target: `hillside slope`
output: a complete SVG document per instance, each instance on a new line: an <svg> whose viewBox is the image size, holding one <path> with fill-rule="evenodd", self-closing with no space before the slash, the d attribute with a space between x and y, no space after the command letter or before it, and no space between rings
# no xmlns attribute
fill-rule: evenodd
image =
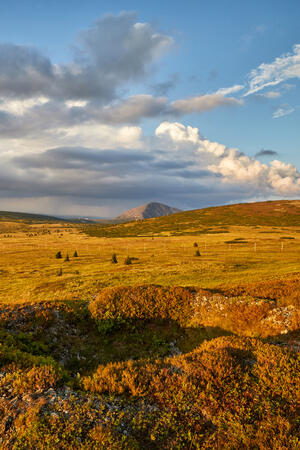
<svg viewBox="0 0 300 450"><path fill-rule="evenodd" d="M115 219L127 221L132 220L140 220L158 217L163 216L167 216L176 213L181 212L181 210L169 206L161 203L155 202L151 202L144 205L126 211Z"/></svg>
<svg viewBox="0 0 300 450"><path fill-rule="evenodd" d="M18 221L27 222L58 222L65 221L65 219L59 218L52 216L37 214L19 212L1 211L0 212L0 221L6 221L13 222Z"/></svg>
<svg viewBox="0 0 300 450"><path fill-rule="evenodd" d="M216 232L226 232L226 227L235 225L244 226L270 226L279 227L300 226L300 200L281 200L262 202L238 204L207 208L182 212L168 216L149 219L139 222L134 222L105 226L95 226L87 227L85 231L92 236L115 237L127 236L150 235L164 233L168 233L173 235L194 234Z"/></svg>

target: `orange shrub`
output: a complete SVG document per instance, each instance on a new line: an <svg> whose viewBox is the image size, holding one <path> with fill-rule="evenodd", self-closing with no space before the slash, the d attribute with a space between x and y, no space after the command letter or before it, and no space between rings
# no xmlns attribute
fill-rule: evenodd
<svg viewBox="0 0 300 450"><path fill-rule="evenodd" d="M300 307L300 275L298 274L291 277L282 279L274 279L251 283L225 290L226 295L232 296L247 295L259 298L271 299L277 301L278 306L294 305L296 307Z"/></svg>
<svg viewBox="0 0 300 450"><path fill-rule="evenodd" d="M195 293L194 289L181 287L165 287L153 285L141 285L143 286L125 287L116 287L103 289L95 300L91 302L89 308L92 315L96 320L111 319L171 319L184 326L190 319L192 312L191 307Z"/></svg>
<svg viewBox="0 0 300 450"><path fill-rule="evenodd" d="M298 309L293 306L276 308L276 301L265 298L257 299L249 296L229 297L222 295L213 295L205 290L179 287L166 287L151 285L145 286L104 288L96 299L90 303L89 308L92 316L98 321L99 329L110 330L114 325L114 321L124 321L128 319L159 319L174 320L182 327L216 327L243 336L260 336L264 337L282 334L297 330L300 324L300 314Z"/></svg>
<svg viewBox="0 0 300 450"><path fill-rule="evenodd" d="M51 366L45 366L37 367L35 366L28 370L17 370L8 373L1 379L0 384L0 391L7 388L11 389L13 394L18 395L25 393L32 393L40 390L44 391L54 386L61 380L62 376L59 370L54 368Z"/></svg>
<svg viewBox="0 0 300 450"><path fill-rule="evenodd" d="M258 448L266 450L270 448L279 448L295 449L299 444L297 422L297 402L300 392L300 357L280 347L264 343L252 338L222 337L204 343L191 353L156 362L140 361L111 364L107 373L103 367L99 367L92 377L84 377L83 382L85 389L95 392L112 394L121 393L144 398L147 392L147 401L151 401L158 409L158 414L153 419L153 423L147 425L147 431L155 444L154 448ZM271 443L276 440L276 447Z"/></svg>

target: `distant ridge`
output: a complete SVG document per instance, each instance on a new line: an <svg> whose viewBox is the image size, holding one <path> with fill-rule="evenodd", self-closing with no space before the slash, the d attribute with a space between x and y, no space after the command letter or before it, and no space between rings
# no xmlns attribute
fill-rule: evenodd
<svg viewBox="0 0 300 450"><path fill-rule="evenodd" d="M46 215L29 213L18 212L4 211L0 211L0 221L14 221L35 222L61 222L66 220L61 218Z"/></svg>
<svg viewBox="0 0 300 450"><path fill-rule="evenodd" d="M140 220L159 217L163 216L167 216L176 213L181 212L181 210L161 203L155 202L149 202L149 203L142 205L124 212L119 216L115 219L127 221L134 220Z"/></svg>
<svg viewBox="0 0 300 450"><path fill-rule="evenodd" d="M172 235L195 235L228 232L227 226L249 226L258 227L262 226L275 227L300 227L300 200L277 200L263 202L234 204L180 212L176 214L163 217L158 217L140 221L133 221L126 223L121 223L108 226L92 226L86 231L90 236L109 237L129 237L151 235L149 236L157 235L161 233Z"/></svg>

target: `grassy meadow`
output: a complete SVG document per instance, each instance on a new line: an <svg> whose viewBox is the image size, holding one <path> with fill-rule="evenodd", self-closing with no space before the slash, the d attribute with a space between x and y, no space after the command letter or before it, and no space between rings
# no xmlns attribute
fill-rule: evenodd
<svg viewBox="0 0 300 450"><path fill-rule="evenodd" d="M58 224L26 224L25 230L18 223L0 223L0 301L8 303L45 300L89 300L95 296L102 287L151 283L165 285L195 286L204 288L215 289L252 281L284 277L300 271L300 228L261 227L229 226L226 233L213 233L188 236L172 236L160 235L144 237L106 238L88 236L80 225ZM125 265L124 260L128 256L135 258L130 265ZM117 254L118 264L111 264L112 253ZM62 251L62 259L55 259L58 251ZM63 261L68 253L70 262ZM78 258L73 257L74 251L78 251ZM201 256L194 256L198 248ZM62 276L58 275L62 268Z"/></svg>

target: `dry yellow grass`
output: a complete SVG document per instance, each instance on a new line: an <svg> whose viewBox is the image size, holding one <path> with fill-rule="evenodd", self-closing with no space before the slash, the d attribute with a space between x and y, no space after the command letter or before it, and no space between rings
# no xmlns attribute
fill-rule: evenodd
<svg viewBox="0 0 300 450"><path fill-rule="evenodd" d="M234 286L240 283L264 279L281 277L300 271L300 235L297 227L284 228L266 227L229 227L229 233L192 236L169 236L125 238L101 238L91 237L81 232L81 227L77 225L37 224L30 225L2 222L0 226L0 302L17 302L47 300L88 299L93 298L102 287L109 286L155 283L165 285L191 285L206 288L216 288L222 286ZM138 258L130 265L124 265L124 260L127 255ZM201 256L195 257L194 241L198 243ZM117 253L118 264L111 264L111 254ZM224 243L240 238L245 239L243 243ZM62 252L63 259L54 258L58 251ZM70 257L70 262L63 262L67 253ZM76 249L80 257L72 258ZM62 267L62 276L57 275Z"/></svg>

